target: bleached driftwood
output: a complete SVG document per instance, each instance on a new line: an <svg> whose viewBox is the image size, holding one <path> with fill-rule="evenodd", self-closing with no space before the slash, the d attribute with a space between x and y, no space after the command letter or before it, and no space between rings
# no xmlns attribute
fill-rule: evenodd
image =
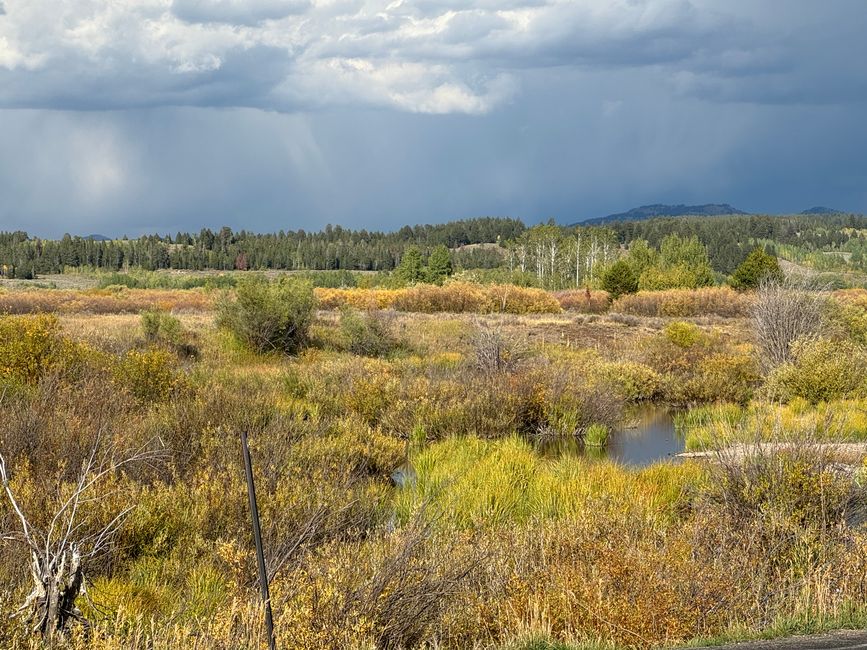
<svg viewBox="0 0 867 650"><path fill-rule="evenodd" d="M783 452L804 451L811 451L837 462L847 464L859 464L867 455L867 443L836 443L832 442L820 443L769 442L760 442L756 443L738 443L716 450L707 451L685 452L678 454L677 458L734 461L742 461L750 456L763 455L770 455Z"/></svg>

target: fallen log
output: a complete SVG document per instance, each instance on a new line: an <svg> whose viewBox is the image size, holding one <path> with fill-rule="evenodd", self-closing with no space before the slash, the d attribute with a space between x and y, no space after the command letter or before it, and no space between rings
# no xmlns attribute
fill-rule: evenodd
<svg viewBox="0 0 867 650"><path fill-rule="evenodd" d="M738 443L715 450L683 452L676 456L680 459L698 459L730 461L740 461L751 456L766 455L796 451L800 452L809 451L840 463L855 465L859 464L867 455L867 443L850 443L828 442L823 443L783 442L761 442L757 443Z"/></svg>

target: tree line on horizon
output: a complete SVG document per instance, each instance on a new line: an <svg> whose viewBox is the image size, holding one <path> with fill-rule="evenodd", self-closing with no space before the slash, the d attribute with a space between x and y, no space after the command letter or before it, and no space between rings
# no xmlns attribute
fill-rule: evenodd
<svg viewBox="0 0 867 650"><path fill-rule="evenodd" d="M654 250L661 251L665 239L675 235L683 242L694 242L706 251L708 272L728 276L759 246L775 256L779 247L794 255L838 250L849 265L862 266L867 262L867 217L851 215L793 216L730 215L715 217L664 217L632 222L618 222L597 226L562 227L552 221L529 228L519 219L490 217L462 220L434 225L405 226L393 232L355 230L329 225L319 232L291 231L263 234L222 229L106 241L67 235L57 241L32 237L24 232L0 232L0 263L14 270L15 277L26 278L83 268L115 272L129 270L256 270L275 269L296 270L395 271L408 250L418 251L423 265L438 246L449 250L454 269L494 269L524 283L553 289L586 286L600 279L602 271L621 258L635 241L644 241Z"/></svg>

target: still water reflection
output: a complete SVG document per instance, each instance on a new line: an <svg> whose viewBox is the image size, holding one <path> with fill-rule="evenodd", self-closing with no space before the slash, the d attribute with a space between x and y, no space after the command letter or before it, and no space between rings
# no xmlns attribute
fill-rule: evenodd
<svg viewBox="0 0 867 650"><path fill-rule="evenodd" d="M642 466L671 458L684 450L684 439L675 430L672 411L665 407L646 405L637 408L627 414L624 427L611 435L607 447L603 449L586 447L578 440L573 438L538 439L535 444L539 452L547 456L558 456L568 454L573 454L612 459L627 465Z"/></svg>

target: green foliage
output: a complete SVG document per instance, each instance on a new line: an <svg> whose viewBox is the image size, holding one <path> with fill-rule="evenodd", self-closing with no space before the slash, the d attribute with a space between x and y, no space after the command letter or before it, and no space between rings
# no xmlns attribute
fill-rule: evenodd
<svg viewBox="0 0 867 650"><path fill-rule="evenodd" d="M428 280L435 284L440 284L453 273L451 255L447 247L443 245L438 245L431 253L428 260Z"/></svg>
<svg viewBox="0 0 867 650"><path fill-rule="evenodd" d="M415 246L411 246L405 250L398 266L395 271L395 275L405 284L414 284L423 281L425 276L422 257L420 250Z"/></svg>
<svg viewBox="0 0 867 650"><path fill-rule="evenodd" d="M627 259L639 277L645 271L650 268L657 265L659 260L659 253L645 240L641 239L637 239L632 241L629 247L628 255Z"/></svg>
<svg viewBox="0 0 867 650"><path fill-rule="evenodd" d="M234 297L226 294L218 307L218 323L258 353L274 351L286 354L295 354L307 343L309 327L313 319L316 302L312 286L307 282L284 277L271 282L259 276L252 276L239 282Z"/></svg>
<svg viewBox="0 0 867 650"><path fill-rule="evenodd" d="M713 274L708 265L695 268L682 264L665 268L652 267L645 271L639 278L639 288L643 291L659 291L682 288L693 289L713 285Z"/></svg>
<svg viewBox="0 0 867 650"><path fill-rule="evenodd" d="M779 282L783 281L783 275L776 257L769 255L762 247L756 247L738 267L733 274L731 284L737 289L749 289L758 287L762 280L773 280Z"/></svg>
<svg viewBox="0 0 867 650"><path fill-rule="evenodd" d="M402 347L400 342L392 335L385 316L378 311L359 312L348 307L344 307L341 312L340 321L340 329L347 350L358 355L372 357L384 357Z"/></svg>
<svg viewBox="0 0 867 650"><path fill-rule="evenodd" d="M609 437L609 431L606 426L599 424L591 424L584 433L583 440L585 445L593 447L603 447L607 444Z"/></svg>
<svg viewBox="0 0 867 650"><path fill-rule="evenodd" d="M194 338L189 332L185 331L179 319L163 309L152 308L141 312L141 324L145 342L149 345L159 345L175 351L179 356L194 359L198 358L199 351Z"/></svg>
<svg viewBox="0 0 867 650"><path fill-rule="evenodd" d="M98 287L102 288L117 287L121 286L132 289L191 289L200 287L208 289L230 288L235 286L237 281L235 276L226 274L216 274L198 275L182 274L174 275L164 272L146 271L122 272L103 273L98 275Z"/></svg>
<svg viewBox="0 0 867 650"><path fill-rule="evenodd" d="M689 288L693 289L713 285L714 277L706 249L696 237L682 238L673 233L662 240L658 262L654 265L647 265L641 273L638 282L639 288L643 291L654 291L679 288ZM642 256L649 261L646 254Z"/></svg>
<svg viewBox="0 0 867 650"><path fill-rule="evenodd" d="M626 260L618 260L604 271L601 278L601 288L606 291L615 299L622 295L637 292L639 284L638 277L632 264Z"/></svg>
<svg viewBox="0 0 867 650"><path fill-rule="evenodd" d="M710 268L706 247L694 236L687 238L683 238L674 233L663 239L660 245L660 264L664 269L680 265L685 265L694 269L704 266Z"/></svg>
<svg viewBox="0 0 867 650"><path fill-rule="evenodd" d="M141 317L141 323L142 329L145 339L148 343L160 343L178 344L182 342L183 334L183 328L179 319L164 310L156 309L150 309L142 312Z"/></svg>

